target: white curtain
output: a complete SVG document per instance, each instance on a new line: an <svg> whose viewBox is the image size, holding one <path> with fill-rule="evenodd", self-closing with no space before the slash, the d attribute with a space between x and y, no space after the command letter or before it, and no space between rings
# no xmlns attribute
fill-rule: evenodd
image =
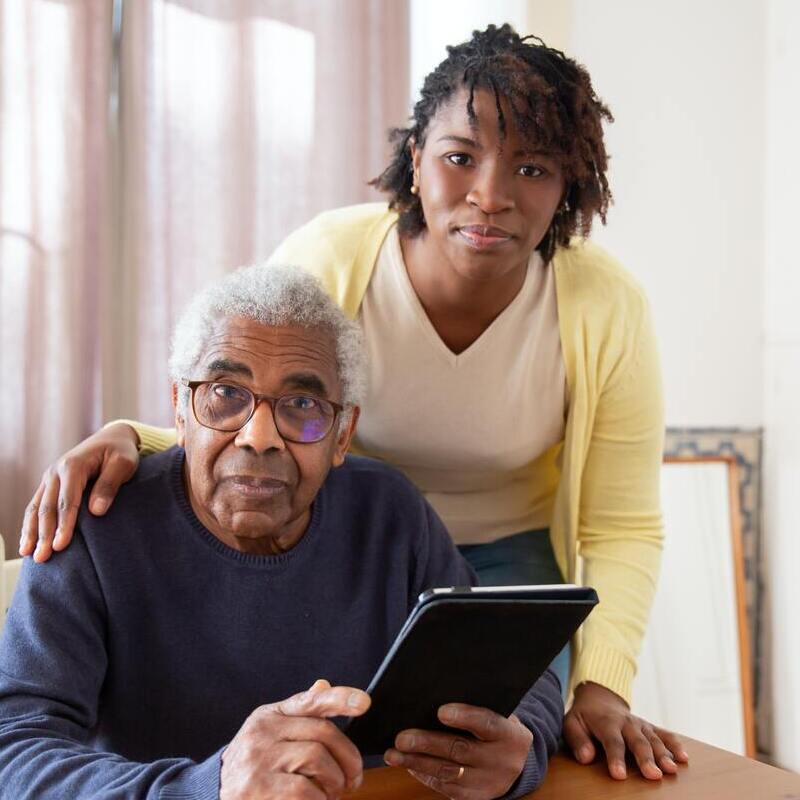
<svg viewBox="0 0 800 800"><path fill-rule="evenodd" d="M107 267L110 259L111 217L110 153L107 121L111 47L110 4L104 0L72 2L37 2L33 0L4 0L0 5L0 381L0 523L9 556L15 552L22 511L43 467L100 421L103 398L99 366L106 336L104 309L108 300Z"/></svg>
<svg viewBox="0 0 800 800"><path fill-rule="evenodd" d="M284 235L323 209L379 198L365 183L381 171L387 155L386 129L403 122L408 112L407 6L396 0L126 0L123 6L116 101L110 0L5 0L0 6L0 337L0 369L5 386L0 403L0 530L13 550L25 502L46 463L111 417L131 416L163 425L172 423L166 365L170 330L181 308L200 285L238 265L264 259Z"/></svg>

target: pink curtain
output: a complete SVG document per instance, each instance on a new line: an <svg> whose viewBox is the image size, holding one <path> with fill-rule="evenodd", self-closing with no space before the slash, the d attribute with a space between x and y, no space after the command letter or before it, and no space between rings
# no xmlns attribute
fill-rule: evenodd
<svg viewBox="0 0 800 800"><path fill-rule="evenodd" d="M14 549L24 504L45 464L107 419L126 415L165 425L172 421L166 365L170 331L183 305L199 286L238 265L264 259L284 235L323 209L379 198L366 184L386 163L386 129L404 121L408 111L408 4L394 0L237 0L156 0L123 4L118 107L110 103L112 60L110 4L107 0L14 0L2 4L0 164L0 314L2 378L0 530Z"/></svg>
<svg viewBox="0 0 800 800"><path fill-rule="evenodd" d="M0 4L0 377L0 524L9 557L15 552L23 508L44 466L101 421L103 400L100 365L107 336L105 310L108 300L107 266L110 260L111 222L110 145L107 126L111 43L110 4L104 0L53 2L11 0Z"/></svg>

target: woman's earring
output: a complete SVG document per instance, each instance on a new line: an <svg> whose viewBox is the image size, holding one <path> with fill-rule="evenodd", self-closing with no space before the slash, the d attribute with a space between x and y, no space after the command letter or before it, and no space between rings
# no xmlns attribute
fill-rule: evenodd
<svg viewBox="0 0 800 800"><path fill-rule="evenodd" d="M413 195L417 195L419 190L416 184L413 184L411 188L410 189L410 193Z"/></svg>

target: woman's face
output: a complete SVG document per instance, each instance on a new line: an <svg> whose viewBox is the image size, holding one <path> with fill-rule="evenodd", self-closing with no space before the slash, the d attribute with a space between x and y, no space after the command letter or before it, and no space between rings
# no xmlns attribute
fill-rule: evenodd
<svg viewBox="0 0 800 800"><path fill-rule="evenodd" d="M412 147L413 166L427 228L423 235L425 249L432 248L439 264L443 262L461 278L474 281L491 281L506 276L522 267L545 235L564 194L564 181L559 161L555 157L535 150L516 130L510 106L504 102L503 111L507 129L505 137L501 136L494 93L477 89L473 95L477 126L471 126L467 112L468 90L462 89L440 108L427 128L424 147Z"/></svg>

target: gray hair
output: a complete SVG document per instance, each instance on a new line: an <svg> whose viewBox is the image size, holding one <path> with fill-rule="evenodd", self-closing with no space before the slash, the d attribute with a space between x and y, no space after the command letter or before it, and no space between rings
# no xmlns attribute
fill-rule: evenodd
<svg viewBox="0 0 800 800"><path fill-rule="evenodd" d="M331 334L335 342L338 373L342 388L342 403L348 409L362 402L366 381L366 362L361 329L356 323L348 319L325 291L317 279L299 267L272 264L241 267L198 293L180 317L173 334L169 367L171 379L179 385L179 404L184 411L188 402L189 390L179 384L181 379L190 377L198 365L217 321L230 317L245 317L269 326L298 326L323 330ZM341 427L347 424L350 414L342 415Z"/></svg>

